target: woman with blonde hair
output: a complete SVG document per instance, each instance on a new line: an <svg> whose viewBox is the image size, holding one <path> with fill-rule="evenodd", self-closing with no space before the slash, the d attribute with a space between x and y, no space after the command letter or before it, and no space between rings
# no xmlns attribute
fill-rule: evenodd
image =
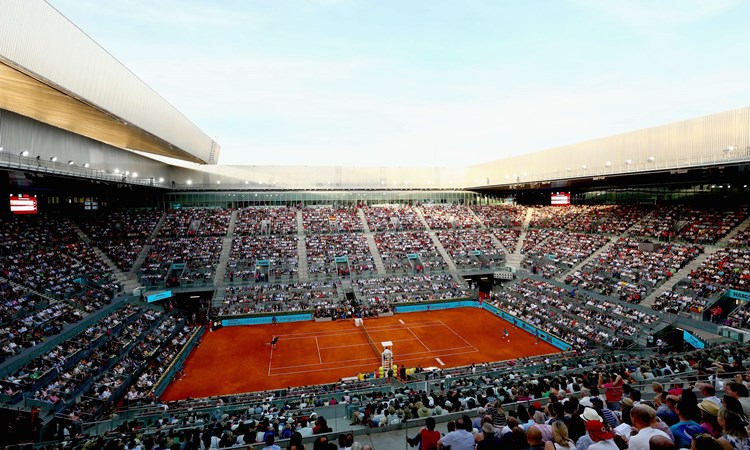
<svg viewBox="0 0 750 450"><path fill-rule="evenodd" d="M558 420L551 424L553 440L545 443L545 450L571 450L576 448L575 443L569 438L568 429L563 421Z"/></svg>
<svg viewBox="0 0 750 450"><path fill-rule="evenodd" d="M747 428L747 424L742 416L736 412L726 408L720 408L718 416L718 422L723 431L723 435L719 438L719 442L725 450L750 450L750 439Z"/></svg>

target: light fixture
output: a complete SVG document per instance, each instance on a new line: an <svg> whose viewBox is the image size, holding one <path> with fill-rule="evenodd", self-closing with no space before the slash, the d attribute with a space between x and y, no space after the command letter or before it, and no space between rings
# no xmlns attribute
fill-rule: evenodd
<svg viewBox="0 0 750 450"><path fill-rule="evenodd" d="M605 164L606 167L611 167L612 164L611 161L606 161Z"/></svg>
<svg viewBox="0 0 750 450"><path fill-rule="evenodd" d="M0 152L2 152L4 148L2 147L0 147Z"/></svg>
<svg viewBox="0 0 750 450"><path fill-rule="evenodd" d="M116 168L115 168L113 172L114 174L118 174L120 173L120 169Z"/></svg>
<svg viewBox="0 0 750 450"><path fill-rule="evenodd" d="M70 160L68 161L68 165L72 165L76 163L74 162L76 161Z"/></svg>
<svg viewBox="0 0 750 450"><path fill-rule="evenodd" d="M630 159L629 159L624 162L628 165L631 165L633 161Z"/></svg>
<svg viewBox="0 0 750 450"><path fill-rule="evenodd" d="M51 157L50 160L51 162L55 162L57 161L57 157L55 156Z"/></svg>
<svg viewBox="0 0 750 450"><path fill-rule="evenodd" d="M159 177L158 180L159 184L160 183L164 182L164 178L163 177Z"/></svg>
<svg viewBox="0 0 750 450"><path fill-rule="evenodd" d="M131 174L130 173L129 171L125 171L124 174L125 175L127 176Z"/></svg>
<svg viewBox="0 0 750 450"><path fill-rule="evenodd" d="M25 157L29 155L29 151L27 150L25 150L21 152L20 155Z"/></svg>
<svg viewBox="0 0 750 450"><path fill-rule="evenodd" d="M218 179L216 183L218 184L216 185L218 185L222 184L221 183L220 179L219 181Z"/></svg>
<svg viewBox="0 0 750 450"><path fill-rule="evenodd" d="M189 179L186 181L187 185L192 185L192 180Z"/></svg>
<svg viewBox="0 0 750 450"><path fill-rule="evenodd" d="M133 178L137 178L138 177L138 173L137 172L133 172L132 175Z"/></svg>
<svg viewBox="0 0 750 450"><path fill-rule="evenodd" d="M655 160L656 159L655 156L651 156L648 158L648 162L649 162L653 163Z"/></svg>
<svg viewBox="0 0 750 450"><path fill-rule="evenodd" d="M731 145L723 149L723 152L727 153L731 153L732 151L736 150L736 146L731 146Z"/></svg>
<svg viewBox="0 0 750 450"><path fill-rule="evenodd" d="M583 170L587 169L587 165L585 164L583 164L582 167L582 169L585 169Z"/></svg>
<svg viewBox="0 0 750 450"><path fill-rule="evenodd" d="M249 185L249 181L245 181L246 186L248 183Z"/></svg>
<svg viewBox="0 0 750 450"><path fill-rule="evenodd" d="M83 166L85 168L89 168L90 166L91 165L87 162L88 163L84 163Z"/></svg>

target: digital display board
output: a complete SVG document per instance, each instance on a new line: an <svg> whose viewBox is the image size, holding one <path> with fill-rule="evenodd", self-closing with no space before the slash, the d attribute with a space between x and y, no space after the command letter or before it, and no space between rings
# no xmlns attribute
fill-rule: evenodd
<svg viewBox="0 0 750 450"><path fill-rule="evenodd" d="M10 211L14 214L38 214L37 199L36 195L14 194L10 194Z"/></svg>

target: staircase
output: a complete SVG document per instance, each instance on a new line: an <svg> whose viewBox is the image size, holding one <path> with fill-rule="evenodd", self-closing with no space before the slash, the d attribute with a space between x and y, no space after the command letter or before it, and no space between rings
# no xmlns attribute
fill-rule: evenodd
<svg viewBox="0 0 750 450"><path fill-rule="evenodd" d="M720 248L715 246L706 246L704 253L682 268L663 284L642 301L641 304L646 306L651 307L658 296L665 292L669 291L681 280L689 275L691 271L696 269L710 256L720 250Z"/></svg>
<svg viewBox="0 0 750 450"><path fill-rule="evenodd" d="M363 210L362 208L357 208L357 213L359 217L363 227L363 229L366 234L370 234L372 233Z"/></svg>
<svg viewBox="0 0 750 450"><path fill-rule="evenodd" d="M446 262L448 266L450 271L454 273L458 271L456 266L454 262L439 240L435 231L431 230L427 232L432 240L436 247L438 251ZM424 218L421 219L424 221Z"/></svg>
<svg viewBox="0 0 750 450"><path fill-rule="evenodd" d="M377 248L377 246L372 233L365 234L365 235L370 251L373 256L374 263L377 271L378 275L382 276L386 276L386 270L381 256Z"/></svg>
<svg viewBox="0 0 750 450"><path fill-rule="evenodd" d="M136 276L131 272L123 272L109 257L109 256L96 246L92 246L94 252L98 255L101 260L105 262L114 275L118 282L122 287L122 291L129 295L136 289L142 287L142 286Z"/></svg>
<svg viewBox="0 0 750 450"><path fill-rule="evenodd" d="M424 227L425 230L430 230L430 228L426 221L422 212L421 208L414 208L414 210L417 216L422 223Z"/></svg>
<svg viewBox="0 0 750 450"><path fill-rule="evenodd" d="M740 232L746 229L750 224L750 216L740 224L731 231L723 238L718 241L715 245L722 246L726 246L731 238L732 238Z"/></svg>
<svg viewBox="0 0 750 450"><path fill-rule="evenodd" d="M611 236L609 242L605 244L580 263L568 271L560 275L557 279L557 281L564 282L565 274L574 273L581 270L587 264L595 259L621 238L626 238L634 227L643 220L649 217L654 212L652 211L645 215L639 220L635 222L622 233L619 235Z"/></svg>
<svg viewBox="0 0 750 450"><path fill-rule="evenodd" d="M609 242L605 243L605 244L582 261L577 265L570 269L570 270L563 273L558 277L557 276L557 281L564 282L565 276L569 273L574 273L581 270L585 265L599 257L603 253L608 250L611 245L620 237L618 236L611 237Z"/></svg>
<svg viewBox="0 0 750 450"><path fill-rule="evenodd" d="M231 252L234 233L238 215L238 211L234 210L231 214L226 236L222 240L222 249L214 279L214 284L215 286L223 282L227 272L227 265Z"/></svg>
<svg viewBox="0 0 750 450"><path fill-rule="evenodd" d="M97 255L107 266L114 275L118 283L122 287L122 291L129 295L132 294L133 290L141 287L141 285L137 278L130 272L124 272L114 263L108 255L95 245L91 245L92 239L75 223L71 221L72 228L83 242L91 244L90 246Z"/></svg>
<svg viewBox="0 0 750 450"><path fill-rule="evenodd" d="M372 232L367 222L366 217L362 208L358 208L357 212L363 227L366 240L371 253L372 254L376 270L379 276L385 276L387 273L381 256L379 252Z"/></svg>
<svg viewBox="0 0 750 450"><path fill-rule="evenodd" d="M528 208L527 212L521 227L521 231L513 253L509 253L506 257L506 264L515 271L519 270L521 268L523 260L523 256L521 253L523 246L526 237L530 222L533 216L534 208Z"/></svg>
<svg viewBox="0 0 750 450"><path fill-rule="evenodd" d="M78 236L82 242L86 243L90 243L92 240L78 225L78 224L71 220L70 222L71 226L71 227Z"/></svg>
<svg viewBox="0 0 750 450"><path fill-rule="evenodd" d="M158 233L161 228L166 220L167 214L165 211L161 216L159 220L153 230L150 236L151 239L155 239L158 235Z"/></svg>
<svg viewBox="0 0 750 450"><path fill-rule="evenodd" d="M307 256L306 245L302 216L302 212L298 209L297 214L298 229L297 238L298 270L298 277L300 282L303 283L309 281L309 268Z"/></svg>

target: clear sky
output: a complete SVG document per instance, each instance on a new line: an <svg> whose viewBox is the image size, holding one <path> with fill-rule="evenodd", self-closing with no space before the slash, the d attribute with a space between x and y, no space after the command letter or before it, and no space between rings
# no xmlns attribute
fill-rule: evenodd
<svg viewBox="0 0 750 450"><path fill-rule="evenodd" d="M280 165L464 166L750 105L750 3L736 0L366 0L48 0L49 2L221 145L220 164Z"/></svg>

